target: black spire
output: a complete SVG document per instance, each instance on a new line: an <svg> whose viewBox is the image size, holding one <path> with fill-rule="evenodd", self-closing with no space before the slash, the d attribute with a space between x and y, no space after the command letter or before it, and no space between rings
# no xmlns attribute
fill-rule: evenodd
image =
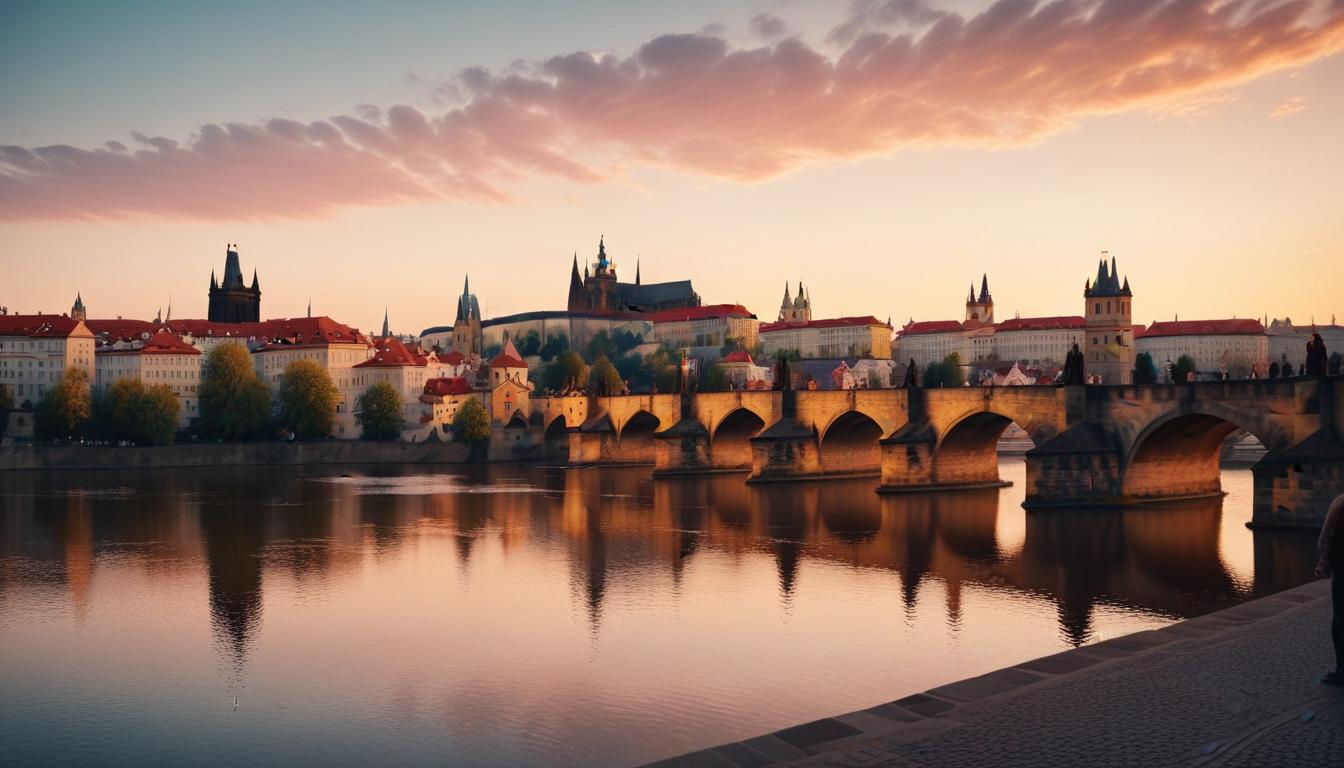
<svg viewBox="0 0 1344 768"><path fill-rule="evenodd" d="M987 279L987 273L982 274L982 286L980 291L979 302L982 303L989 303L992 299L988 288Z"/></svg>
<svg viewBox="0 0 1344 768"><path fill-rule="evenodd" d="M254 273L251 287L253 291L259 291L259 283L256 269L254 267Z"/></svg>
<svg viewBox="0 0 1344 768"><path fill-rule="evenodd" d="M212 269L211 280L211 290L217 290L218 286L215 273Z"/></svg>
<svg viewBox="0 0 1344 768"><path fill-rule="evenodd" d="M635 280L635 285L641 285L640 266L640 260L637 256L637 264Z"/></svg>

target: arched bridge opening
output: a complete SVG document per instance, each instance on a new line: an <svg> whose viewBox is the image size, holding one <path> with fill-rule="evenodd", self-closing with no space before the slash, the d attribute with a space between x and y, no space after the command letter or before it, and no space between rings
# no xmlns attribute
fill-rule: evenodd
<svg viewBox="0 0 1344 768"><path fill-rule="evenodd" d="M715 429L710 439L711 465L717 469L751 469L753 461L753 453L750 439L762 431L766 425L763 419L753 411L746 408L738 408L727 415Z"/></svg>
<svg viewBox="0 0 1344 768"><path fill-rule="evenodd" d="M835 419L826 429L818 441L818 456L821 472L826 475L869 474L878 474L881 466L881 448L879 442L883 435L882 427L868 415L855 411L848 411Z"/></svg>
<svg viewBox="0 0 1344 768"><path fill-rule="evenodd" d="M1220 461L1225 440L1242 428L1238 425L1221 417L1200 413L1179 415L1155 424L1140 434L1130 452L1122 478L1122 492L1125 497L1137 499L1151 499L1216 495L1221 493Z"/></svg>
<svg viewBox="0 0 1344 768"><path fill-rule="evenodd" d="M563 414L553 418L544 431L543 442L545 459L564 461L569 458L570 444L570 432Z"/></svg>
<svg viewBox="0 0 1344 768"><path fill-rule="evenodd" d="M1016 423L1010 418L994 412L977 412L954 423L943 436L936 448L934 465L935 483L942 485L988 485L1003 484L999 472L999 444L1006 431ZM1030 443L1030 437L1023 433L1018 438Z"/></svg>
<svg viewBox="0 0 1344 768"><path fill-rule="evenodd" d="M653 436L658 430L660 423L658 418L646 411L640 410L630 417L618 433L616 442L611 451L610 459L618 462L637 463L654 463L656 458L656 444Z"/></svg>

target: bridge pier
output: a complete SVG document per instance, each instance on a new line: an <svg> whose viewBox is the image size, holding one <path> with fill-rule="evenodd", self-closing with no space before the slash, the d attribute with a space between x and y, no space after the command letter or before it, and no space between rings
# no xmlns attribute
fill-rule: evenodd
<svg viewBox="0 0 1344 768"><path fill-rule="evenodd" d="M1290 449L1269 453L1252 467L1254 495L1253 516L1249 527L1304 527L1317 530L1333 498L1344 490L1344 444L1319 434Z"/></svg>
<svg viewBox="0 0 1344 768"><path fill-rule="evenodd" d="M787 416L750 439L753 461L749 483L797 480L821 477L823 473L817 446L817 437L814 430L804 426L794 417Z"/></svg>
<svg viewBox="0 0 1344 768"><path fill-rule="evenodd" d="M699 421L692 419L684 419L671 427L655 434L656 447L654 477L707 474L712 471L712 462L710 456L708 431Z"/></svg>

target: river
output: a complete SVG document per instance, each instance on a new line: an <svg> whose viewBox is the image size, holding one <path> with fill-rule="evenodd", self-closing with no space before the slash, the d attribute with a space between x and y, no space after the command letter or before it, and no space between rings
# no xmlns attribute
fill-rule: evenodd
<svg viewBox="0 0 1344 768"><path fill-rule="evenodd" d="M1224 469L1222 499L1106 511L1023 511L1024 463L1004 456L1000 471L1013 487L964 493L877 496L874 479L748 486L741 475L653 481L648 468L480 467L301 467L125 472L0 474L0 739L9 765L182 765L396 764L618 766L648 761L872 705L1067 648L1166 624L1295 585L1310 577L1313 539L1307 534L1250 531L1251 477L1247 469Z"/></svg>

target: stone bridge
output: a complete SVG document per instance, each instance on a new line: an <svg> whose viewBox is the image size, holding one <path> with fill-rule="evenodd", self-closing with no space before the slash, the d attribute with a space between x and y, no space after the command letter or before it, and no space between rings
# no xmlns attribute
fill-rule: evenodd
<svg viewBox="0 0 1344 768"><path fill-rule="evenodd" d="M1242 429L1265 445L1268 454L1254 466L1256 523L1293 525L1318 523L1332 495L1344 489L1344 406L1344 377L1156 385L735 392L590 397L577 395L532 398L531 425L544 431L547 456L578 464L653 463L656 475L749 472L749 482L792 481L869 475L880 478L879 493L915 492L999 486L997 442L1008 424L1016 423L1032 437L1035 447L1027 453L1027 507L1117 505L1221 494L1219 460L1223 439Z"/></svg>

